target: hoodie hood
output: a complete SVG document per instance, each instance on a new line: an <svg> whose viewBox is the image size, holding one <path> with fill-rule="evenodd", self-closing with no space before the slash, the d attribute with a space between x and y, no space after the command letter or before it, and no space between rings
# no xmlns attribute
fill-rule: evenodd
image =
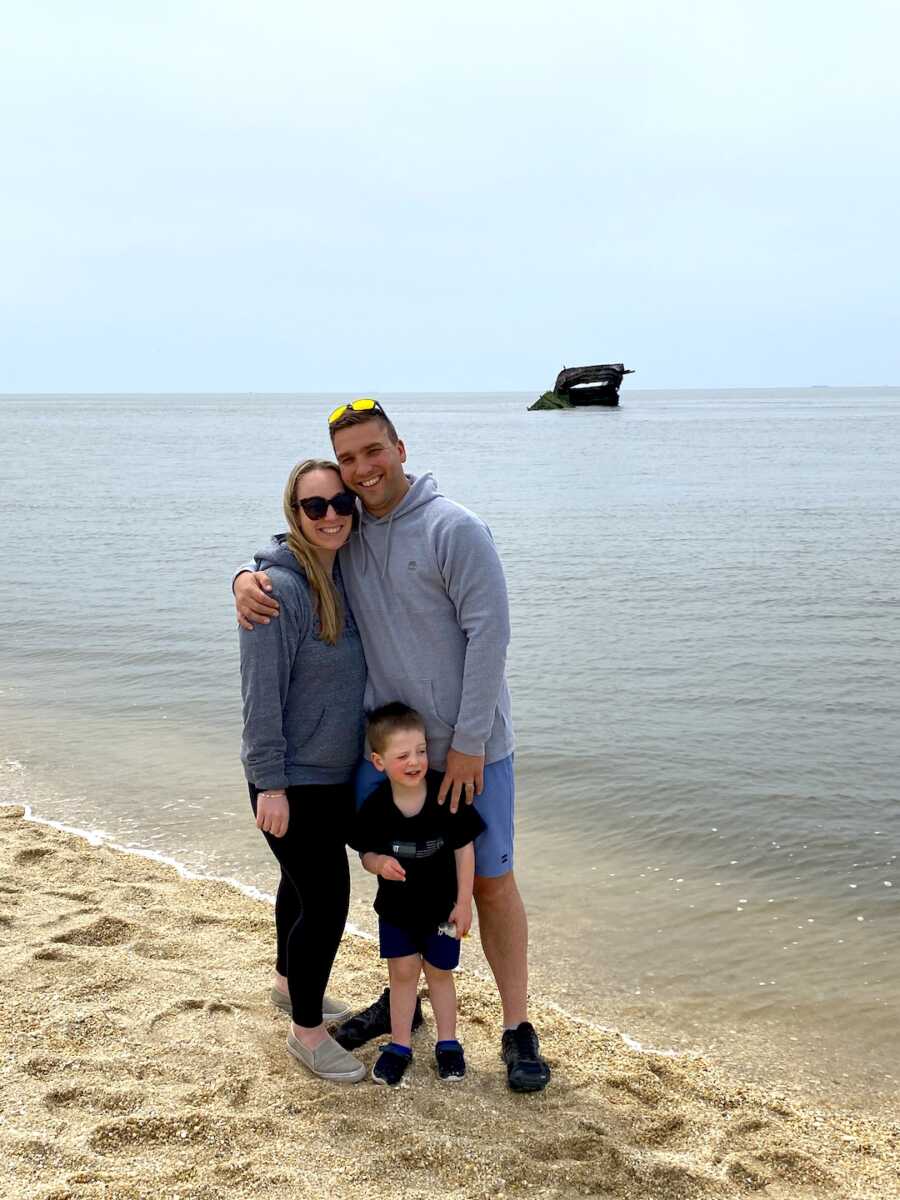
<svg viewBox="0 0 900 1200"><path fill-rule="evenodd" d="M404 521L414 514L419 514L423 507L441 496L432 472L427 472L420 476L406 476L411 486L401 501L389 514L379 518L371 516L360 503L360 523L358 533L362 555L361 572L364 576L377 557L370 545L371 536L367 536L367 530L373 530L379 526L386 527L387 532L384 541L383 561L377 564L382 580L387 574L390 558L394 522Z"/></svg>
<svg viewBox="0 0 900 1200"><path fill-rule="evenodd" d="M407 515L441 495L432 472L427 472L419 476L406 475L410 488L400 502L391 512L380 518L375 517L367 512L360 503L361 524L365 525L388 524Z"/></svg>
<svg viewBox="0 0 900 1200"><path fill-rule="evenodd" d="M282 567L299 575L305 579L306 574L287 544L287 533L282 533L273 536L271 540L264 548L257 550L254 556L257 565L256 569L264 571L274 566Z"/></svg>

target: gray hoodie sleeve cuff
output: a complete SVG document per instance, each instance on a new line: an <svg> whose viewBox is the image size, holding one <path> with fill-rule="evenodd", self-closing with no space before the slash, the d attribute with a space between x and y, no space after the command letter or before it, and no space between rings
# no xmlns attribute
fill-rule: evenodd
<svg viewBox="0 0 900 1200"><path fill-rule="evenodd" d="M259 568L255 560L251 560L240 565L234 573L232 577L231 584L232 591L233 593L236 580L241 573L248 572L254 572Z"/></svg>
<svg viewBox="0 0 900 1200"><path fill-rule="evenodd" d="M283 770L276 767L266 769L254 772L253 784L261 791L278 790L286 790L289 785L287 778Z"/></svg>
<svg viewBox="0 0 900 1200"><path fill-rule="evenodd" d="M483 756L485 752L485 742L458 731L454 733L451 743L451 748L463 754L474 756Z"/></svg>

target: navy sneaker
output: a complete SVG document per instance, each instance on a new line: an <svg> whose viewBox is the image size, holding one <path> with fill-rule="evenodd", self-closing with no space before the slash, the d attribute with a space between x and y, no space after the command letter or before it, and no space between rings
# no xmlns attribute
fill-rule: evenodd
<svg viewBox="0 0 900 1200"><path fill-rule="evenodd" d="M519 1092L536 1092L544 1089L549 1081L551 1072L549 1066L540 1054L538 1037L532 1025L528 1022L523 1022L514 1029L503 1031L501 1055L507 1066L508 1083L511 1090Z"/></svg>
<svg viewBox="0 0 900 1200"><path fill-rule="evenodd" d="M346 1020L333 1031L334 1040L346 1050L354 1051L374 1038L390 1034L391 1030L389 988L386 988L378 999L367 1008ZM417 996L411 1029L414 1033L423 1023L423 1017L420 1000Z"/></svg>
<svg viewBox="0 0 900 1200"><path fill-rule="evenodd" d="M435 1050L438 1077L443 1081L457 1081L463 1079L466 1073L466 1065L462 1046L457 1040L437 1042Z"/></svg>
<svg viewBox="0 0 900 1200"><path fill-rule="evenodd" d="M408 1048L399 1046L393 1043L389 1043L381 1047L381 1052L372 1070L372 1078L375 1083L395 1086L400 1083L407 1068L412 1060L412 1053Z"/></svg>

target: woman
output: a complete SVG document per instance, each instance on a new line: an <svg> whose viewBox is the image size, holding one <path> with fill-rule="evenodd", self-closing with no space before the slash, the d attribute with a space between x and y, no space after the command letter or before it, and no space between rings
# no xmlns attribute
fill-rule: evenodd
<svg viewBox="0 0 900 1200"><path fill-rule="evenodd" d="M244 722L242 756L255 818L282 870L276 901L277 962L272 1000L293 1015L287 1050L322 1079L354 1083L365 1076L366 1067L329 1037L323 1019L338 1020L350 1010L323 995L347 918L350 885L345 839L353 808L351 779L363 747L363 700L365 665L360 639L345 598L336 555L351 533L356 499L345 490L335 463L307 459L294 467L285 486L283 506L289 529L264 563L280 605L280 618L239 634Z"/></svg>

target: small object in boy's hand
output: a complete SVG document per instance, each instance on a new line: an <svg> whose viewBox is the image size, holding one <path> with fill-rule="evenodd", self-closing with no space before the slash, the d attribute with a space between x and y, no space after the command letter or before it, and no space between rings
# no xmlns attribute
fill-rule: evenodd
<svg viewBox="0 0 900 1200"><path fill-rule="evenodd" d="M456 925L455 923L447 921L442 923L438 926L438 933L454 938L459 938ZM468 933L463 935L463 938L468 937Z"/></svg>

